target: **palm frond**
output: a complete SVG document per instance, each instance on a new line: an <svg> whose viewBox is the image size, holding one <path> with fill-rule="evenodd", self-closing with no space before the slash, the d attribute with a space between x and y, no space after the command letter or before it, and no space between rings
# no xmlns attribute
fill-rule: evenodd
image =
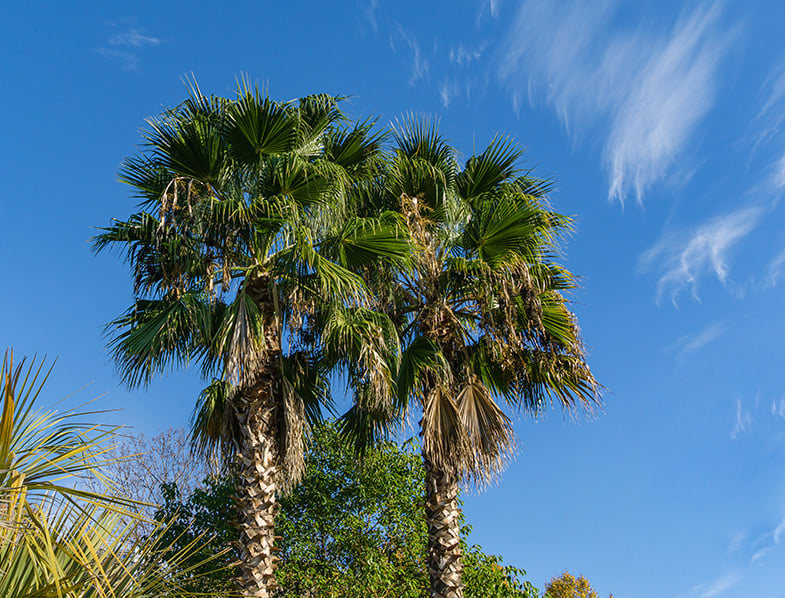
<svg viewBox="0 0 785 598"><path fill-rule="evenodd" d="M435 341L424 336L416 336L406 347L401 356L396 383L398 401L403 405L408 405L412 397L424 402L426 389L441 384L449 386L452 384L452 372L444 355Z"/></svg>
<svg viewBox="0 0 785 598"><path fill-rule="evenodd" d="M320 244L320 248L325 248L324 255L335 260L346 269L356 272L367 266L376 265L381 261L391 264L407 262L412 257L405 227L399 216L391 211L376 217L357 217L345 219L342 228L334 235L325 237Z"/></svg>
<svg viewBox="0 0 785 598"><path fill-rule="evenodd" d="M500 186L515 176L518 170L518 164L523 154L523 150L515 146L511 139L498 136L491 141L485 150L478 155L470 157L456 180L456 188L459 195L470 204L475 205L490 195L495 194Z"/></svg>
<svg viewBox="0 0 785 598"><path fill-rule="evenodd" d="M225 460L230 460L234 453L235 447L239 445L241 435L231 402L232 396L235 391L227 381L220 379L214 379L199 394L191 418L190 432L192 449L197 455L209 458L215 456L220 456Z"/></svg>
<svg viewBox="0 0 785 598"><path fill-rule="evenodd" d="M372 409L363 408L360 403L356 402L338 419L338 428L342 437L346 438L352 448L358 457L362 458L372 447L377 446L385 440L389 440L394 433L401 428L402 413L385 409Z"/></svg>
<svg viewBox="0 0 785 598"><path fill-rule="evenodd" d="M422 446L423 454L427 455L427 459L442 471L448 471L460 477L473 461L472 448L468 432L462 424L460 412L456 403L454 394L450 388L443 386L438 386L431 389L425 398L421 426Z"/></svg>
<svg viewBox="0 0 785 598"><path fill-rule="evenodd" d="M291 354L282 359L281 391L283 395L282 408L278 416L279 440L279 449L282 459L281 489L286 493L299 483L305 470L304 456L306 439L310 434L312 427L322 422L322 407L332 409L329 381L319 357L307 352L299 351Z"/></svg>
<svg viewBox="0 0 785 598"><path fill-rule="evenodd" d="M290 104L273 101L256 87L251 88L247 81L243 80L239 86L236 100L230 104L224 133L232 154L240 163L252 165L257 164L263 157L276 154L284 154L293 150L297 142L299 124L296 115L292 112Z"/></svg>
<svg viewBox="0 0 785 598"><path fill-rule="evenodd" d="M297 113L300 122L299 137L299 145L303 148L309 148L301 154L307 155L309 152L313 155L323 150L325 134L345 119L339 107L339 103L344 100L346 96L334 96L322 93L323 94L312 94L299 99Z"/></svg>
<svg viewBox="0 0 785 598"><path fill-rule="evenodd" d="M105 443L111 440L118 428L88 423L99 412L70 409L60 413L53 410L36 409L34 405L52 369L45 369L44 361L14 364L12 351L6 351L0 370L0 394L3 403L0 418L0 493L0 510L7 507L6 514L19 510L7 506L14 502L18 506L42 501L48 495L55 493L74 505L92 503L125 511L130 501L89 491L69 483L74 477L87 474L101 477L101 467L107 463Z"/></svg>
<svg viewBox="0 0 785 598"><path fill-rule="evenodd" d="M265 314L252 294L251 284L244 284L225 311L220 326L212 340L210 349L211 353L222 356L224 363L224 374L227 381L233 385L240 386L255 383L256 370L267 347L266 336L272 332L267 328L274 325Z"/></svg>
<svg viewBox="0 0 785 598"><path fill-rule="evenodd" d="M220 184L226 175L227 155L224 139L221 134L225 118L217 102L211 102L207 111L199 108L205 105L202 98L194 98L192 103L184 103L182 112L177 110L160 118L147 119L147 130L143 133L148 154L158 164L165 168L175 176L191 177L209 184Z"/></svg>
<svg viewBox="0 0 785 598"><path fill-rule="evenodd" d="M514 440L511 420L507 417L494 400L488 387L476 375L470 375L464 382L458 393L456 400L462 426L466 432L471 449L472 462L465 469L467 477L472 477L480 484L490 481L500 472L510 458L514 447Z"/></svg>
<svg viewBox="0 0 785 598"><path fill-rule="evenodd" d="M199 292L188 292L179 296L167 297L160 300L139 300L123 315L109 324L106 328L110 338L109 345L122 378L132 387L149 384L155 373L162 373L169 368L187 364L204 354L207 341L211 336L213 327L213 308L208 299Z"/></svg>
<svg viewBox="0 0 785 598"><path fill-rule="evenodd" d="M355 399L361 407L367 411L373 411L389 407L394 391L394 373L397 369L399 352L398 338L392 322L383 314L362 307L348 308L338 304L333 304L327 314L323 323L323 349L325 361L328 367L342 367L348 373L349 383L355 394Z"/></svg>
<svg viewBox="0 0 785 598"><path fill-rule="evenodd" d="M375 158L381 157L383 143L388 138L388 133L384 131L373 131L377 121L368 120L354 124L352 127L333 129L325 136L324 143L325 158L341 167L354 176L358 174L365 168L372 168L375 164Z"/></svg>

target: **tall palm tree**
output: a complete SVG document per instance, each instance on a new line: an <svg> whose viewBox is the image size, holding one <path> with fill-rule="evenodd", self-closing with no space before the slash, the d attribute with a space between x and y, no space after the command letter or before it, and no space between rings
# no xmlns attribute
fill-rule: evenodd
<svg viewBox="0 0 785 598"><path fill-rule="evenodd" d="M346 207L351 188L377 176L382 139L370 122L347 123L338 108L340 97L310 96L295 102L277 102L243 83L235 100L204 96L194 84L185 103L149 122L142 153L125 161L120 178L137 190L142 210L124 221L116 221L95 238L97 251L112 246L124 250L134 275L136 303L113 323L111 346L123 377L130 385L147 384L154 373L198 361L206 378L214 380L199 399L194 424L197 447L207 450L217 447L230 457L238 473L238 589L244 596L267 597L275 590L273 542L277 495L297 482L303 471L303 436L330 397L325 368L354 347L362 347L363 384L370 388L386 388L392 378L385 339L394 336L368 308L368 290L358 272L365 263L398 259L407 251L398 220L388 215L356 216Z"/></svg>
<svg viewBox="0 0 785 598"><path fill-rule="evenodd" d="M590 409L599 399L597 385L587 365L576 320L564 295L576 285L573 275L557 262L559 237L570 230L570 219L553 212L545 200L551 185L520 170L521 151L500 137L460 168L455 153L432 125L412 119L398 128L393 158L367 209L396 209L404 220L414 259L395 275L378 272L375 278L380 305L398 328L403 349L397 380L397 407L400 413L419 411L423 461L426 473L426 514L429 531L429 571L433 598L459 598L463 596L457 495L460 481L482 486L497 476L515 448L512 424L503 406L539 414L552 399L566 408L579 406ZM368 421L382 427L390 420L383 408L354 408L344 422L355 433L366 429Z"/></svg>

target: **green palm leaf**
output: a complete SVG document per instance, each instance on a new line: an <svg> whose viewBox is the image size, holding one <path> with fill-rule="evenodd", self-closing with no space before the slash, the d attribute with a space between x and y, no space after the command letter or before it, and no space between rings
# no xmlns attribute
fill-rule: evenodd
<svg viewBox="0 0 785 598"><path fill-rule="evenodd" d="M229 108L225 134L233 155L243 164L257 164L264 156L286 153L294 149L297 140L297 117L288 104L276 102L261 94L258 88L251 89L245 81L238 92L238 98Z"/></svg>

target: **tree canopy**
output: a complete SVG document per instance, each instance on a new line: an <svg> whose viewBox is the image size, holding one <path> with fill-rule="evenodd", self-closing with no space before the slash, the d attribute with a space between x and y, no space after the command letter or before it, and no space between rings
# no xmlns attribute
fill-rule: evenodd
<svg viewBox="0 0 785 598"><path fill-rule="evenodd" d="M587 578L582 575L576 577L565 570L561 575L553 578L546 584L544 598L599 598L599 594L594 590ZM613 598L611 594L609 598Z"/></svg>

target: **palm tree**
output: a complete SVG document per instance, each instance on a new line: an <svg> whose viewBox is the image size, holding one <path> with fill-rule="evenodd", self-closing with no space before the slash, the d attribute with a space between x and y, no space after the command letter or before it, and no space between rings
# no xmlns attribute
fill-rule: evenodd
<svg viewBox="0 0 785 598"><path fill-rule="evenodd" d="M429 571L433 598L459 598L463 596L459 527L458 493L460 481L482 486L497 476L512 454L514 443L512 424L502 406L539 414L553 398L565 408L590 408L599 400L598 387L586 363L577 323L563 294L576 286L573 275L557 262L559 236L570 230L570 220L550 210L545 200L551 185L519 170L521 154L509 141L498 138L459 168L454 150L443 140L433 125L411 119L396 131L396 148L380 189L372 194L368 209L397 209L404 220L414 259L394 276L380 271L375 278L380 305L398 328L403 349L397 380L398 414L419 411L423 461L426 474L426 514L429 532ZM389 411L355 407L345 418L345 426L356 435L367 428L368 421L383 429L390 421Z"/></svg>
<svg viewBox="0 0 785 598"><path fill-rule="evenodd" d="M149 383L154 373L197 361L210 384L201 396L194 417L195 446L203 450L221 449L238 472L239 590L244 596L267 597L275 588L273 542L277 495L296 484L303 472L304 434L330 398L326 370L354 347L361 347L362 384L370 388L388 388L392 377L386 342L395 330L383 331L383 321L367 308L368 292L358 272L366 263L391 261L405 255L406 247L395 215L354 216L346 203L352 188L377 176L383 136L375 133L371 122L347 123L338 108L339 98L322 95L305 97L297 102L277 102L243 83L235 100L204 96L194 84L184 104L148 122L143 151L123 164L120 178L136 189L143 209L125 221L116 221L95 238L96 250L112 246L124 250L134 275L135 304L113 323L111 346L122 376L132 386Z"/></svg>
<svg viewBox="0 0 785 598"><path fill-rule="evenodd" d="M38 409L35 404L48 375L41 362L13 365L13 353L7 352L0 368L0 523L0 595L7 598L91 598L99 596L123 596L127 598L144 598L155 595L184 598L193 594L183 589L183 583L195 573L184 568L160 569L162 554L173 563L184 563L207 539L199 538L179 549L161 542L165 528L158 528L145 540L133 540L134 527L139 523L133 510L133 503L121 497L83 490L77 478L100 475L100 468L109 462L104 458L116 429L87 423L96 413L71 410L60 413Z"/></svg>

